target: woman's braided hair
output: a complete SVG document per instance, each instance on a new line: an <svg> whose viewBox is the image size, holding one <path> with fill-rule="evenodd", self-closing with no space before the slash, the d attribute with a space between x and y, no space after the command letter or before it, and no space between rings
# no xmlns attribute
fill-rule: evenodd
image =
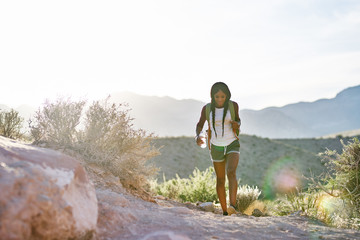
<svg viewBox="0 0 360 240"><path fill-rule="evenodd" d="M213 128L215 132L215 136L217 137L217 135L215 127L215 99L214 95L220 90L226 95L226 99L224 105L224 109L222 123L222 137L224 134L224 123L225 117L227 113L229 104L229 101L231 97L231 93L228 87L225 83L221 82L217 82L212 86L210 94L211 96L211 102L212 120Z"/></svg>

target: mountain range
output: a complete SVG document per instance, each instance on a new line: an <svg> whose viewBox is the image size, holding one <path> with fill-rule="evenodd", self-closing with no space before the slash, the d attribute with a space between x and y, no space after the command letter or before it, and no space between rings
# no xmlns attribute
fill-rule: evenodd
<svg viewBox="0 0 360 240"><path fill-rule="evenodd" d="M277 138L308 138L319 137L349 130L360 129L360 85L348 88L338 93L335 98L327 99L322 99L312 102L300 102L286 105L282 107L270 107L259 110L242 109L239 114L242 121L241 132L250 135L255 135L260 137ZM127 103L130 109L129 115L134 119L133 122L135 128L141 128L160 137L187 136L194 136L195 132L195 127L200 117L200 113L202 108L206 103L196 100L189 99L179 100L169 97L145 96L127 92L118 92L111 94L110 101L116 103ZM23 105L15 109L24 117L26 123L30 116L34 115L36 108L27 105ZM0 110L9 110L7 106L0 104ZM206 128L207 124L203 127Z"/></svg>
<svg viewBox="0 0 360 240"><path fill-rule="evenodd" d="M272 138L309 138L322 136L355 129L360 129L360 84L359 86L351 87L344 90L337 94L335 98L327 99L322 99L312 102L300 102L286 105L282 107L270 107L260 110L252 110L246 109L240 110L239 114L242 121L241 132L246 134ZM115 102L127 102L132 109L130 113L134 119L134 125L141 128L148 130L162 136L193 136L195 133L195 128L196 124L199 119L201 110L206 103L194 100L178 100L168 97L142 96L127 92L113 94L111 99Z"/></svg>
<svg viewBox="0 0 360 240"><path fill-rule="evenodd" d="M282 107L270 107L259 111L249 110L240 110L240 116L243 121L243 132L263 137L276 138L294 138L317 137L360 128L360 84L359 86L351 87L344 90L337 94L335 98L327 99L321 99L314 102L302 102L286 105Z"/></svg>

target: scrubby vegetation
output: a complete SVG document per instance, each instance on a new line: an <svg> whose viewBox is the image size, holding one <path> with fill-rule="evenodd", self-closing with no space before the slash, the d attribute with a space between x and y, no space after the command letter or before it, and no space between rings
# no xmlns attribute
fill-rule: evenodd
<svg viewBox="0 0 360 240"><path fill-rule="evenodd" d="M212 202L216 201L217 197L216 188L216 180L214 176L214 168L210 167L203 172L196 168L193 172L194 173L188 177L190 178L180 178L177 174L176 178L167 181L164 175L164 179L163 183L158 184L157 181L153 181L151 185L151 189L156 193L163 196L167 197L171 199L179 200L185 202L195 202L199 201L204 202Z"/></svg>
<svg viewBox="0 0 360 240"><path fill-rule="evenodd" d="M47 101L45 102L41 109L37 111L33 119L29 121L30 132L35 144L39 144L41 142L45 143L48 145L56 146L64 148L74 148L76 142L78 142L78 133L77 127L79 126L82 113L84 106L86 102L84 101L73 102L69 99L59 99L54 103Z"/></svg>
<svg viewBox="0 0 360 240"><path fill-rule="evenodd" d="M319 175L326 169L320 158L317 154L324 151L328 148L334 150L341 151L342 148L339 139L268 139L243 134L240 138L241 150L239 165L237 169L237 176L242 179L242 184L247 184L250 186L257 186L262 188L262 196L267 194L264 184L270 183L273 179L271 178L278 168L276 167L284 167L296 169L299 177L304 176L310 177L312 172L315 175ZM193 171L196 167L201 171L203 171L212 165L208 150L200 148L195 144L193 137L168 137L153 140L158 147L163 146L160 150L161 154L150 160L160 167L158 181L161 183L163 172L168 179L176 178L176 173L182 178L187 178ZM300 179L302 186L306 186L308 182L304 179ZM347 137L344 142L348 141Z"/></svg>
<svg viewBox="0 0 360 240"><path fill-rule="evenodd" d="M306 177L309 185L300 186L285 193L278 194L275 199L267 200L263 198L259 201L261 191L256 187L250 187L247 185L239 185L236 209L242 213L250 214L255 207L251 205L261 205L266 210L265 214L282 216L290 214L294 214L305 215L309 217L323 222L331 226L342 228L360 229L360 142L356 137L345 144L340 139L343 148L341 153L327 150L319 154L324 162L327 171L318 177ZM197 169L187 178L180 178L177 174L176 178L168 180L164 179L162 183L152 182L152 190L157 193L175 200L195 202L199 201L204 202L217 202L216 187L216 181L213 168L211 167L203 171Z"/></svg>
<svg viewBox="0 0 360 240"><path fill-rule="evenodd" d="M163 183L157 183L157 181L152 181L151 186L152 191L157 194L167 197L171 199L178 200L184 202L190 202L194 203L199 202L212 202L217 203L218 201L216 190L216 178L213 167L210 167L203 171L196 168L193 172L194 173L188 177L190 178L180 178L177 174L177 177L173 179L169 180L164 179ZM237 197L236 208L239 211L243 212L256 200L257 200L260 194L261 193L257 187L254 188L246 185L243 186L239 186ZM228 190L228 184L226 184L226 190Z"/></svg>
<svg viewBox="0 0 360 240"><path fill-rule="evenodd" d="M360 143L358 139L354 137L353 141L346 145L340 140L343 146L343 152L340 154L334 151L329 150L322 154L329 161L325 164L328 167L329 171L322 180L325 184L318 184L318 186L330 195L336 197L340 197L349 201L356 209L356 210L360 211ZM337 191L338 193L334 192Z"/></svg>
<svg viewBox="0 0 360 240"><path fill-rule="evenodd" d="M18 112L12 109L9 111L1 111L0 114L0 136L2 136L13 139L19 139L23 137L23 132L22 134L21 129L24 119L20 117Z"/></svg>
<svg viewBox="0 0 360 240"><path fill-rule="evenodd" d="M299 191L287 194L279 198L273 202L268 203L273 214L280 215L285 215L297 211L310 217L321 220L331 226L342 228L360 229L360 144L358 139L355 138L346 145L342 142L343 146L343 150L341 154L328 150L320 154L326 162L327 173L316 178L311 178L312 184L306 191Z"/></svg>
<svg viewBox="0 0 360 240"><path fill-rule="evenodd" d="M34 144L39 144L47 147L64 150L65 152L79 156L87 163L96 165L118 177L124 186L132 189L141 190L148 185L148 179L156 173L157 169L152 165L147 164L147 160L159 154L159 150L152 145L153 134L148 134L143 130L135 130L132 126L131 119L128 114L128 110L125 105L110 104L107 99L103 101L95 101L85 110L86 101L71 101L71 99L59 99L53 103L48 101L37 111L35 116L29 124L31 135L34 140Z"/></svg>
<svg viewBox="0 0 360 240"><path fill-rule="evenodd" d="M240 211L241 212L245 212L248 207L260 197L261 191L256 187L251 187L247 185L239 185L237 194L236 203L236 207L235 205L236 210Z"/></svg>

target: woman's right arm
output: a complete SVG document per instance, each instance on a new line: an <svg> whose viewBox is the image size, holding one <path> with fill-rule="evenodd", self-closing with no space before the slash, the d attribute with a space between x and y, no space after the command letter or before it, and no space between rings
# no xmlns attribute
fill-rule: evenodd
<svg viewBox="0 0 360 240"><path fill-rule="evenodd" d="M206 104L202 109L200 118L196 126L196 136L198 137L203 128L204 124L206 120Z"/></svg>

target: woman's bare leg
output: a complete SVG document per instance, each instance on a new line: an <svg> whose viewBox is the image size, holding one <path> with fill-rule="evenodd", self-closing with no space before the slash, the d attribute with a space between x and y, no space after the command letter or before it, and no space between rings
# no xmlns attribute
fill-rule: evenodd
<svg viewBox="0 0 360 240"><path fill-rule="evenodd" d="M225 168L226 164L225 160L222 162L213 162L214 167L216 175L216 188L218 197L222 208L223 212L227 211L226 199L225 182Z"/></svg>
<svg viewBox="0 0 360 240"><path fill-rule="evenodd" d="M226 170L229 183L229 193L230 205L234 206L236 205L237 187L238 189L237 183L236 170L238 165L239 159L239 153L231 153L226 156L227 168Z"/></svg>

